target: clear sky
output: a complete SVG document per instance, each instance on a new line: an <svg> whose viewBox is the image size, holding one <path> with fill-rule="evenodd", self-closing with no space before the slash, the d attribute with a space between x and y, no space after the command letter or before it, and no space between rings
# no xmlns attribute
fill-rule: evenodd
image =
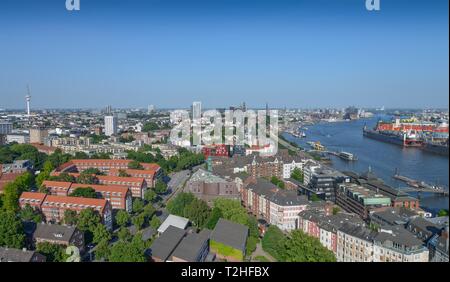
<svg viewBox="0 0 450 282"><path fill-rule="evenodd" d="M65 0L1 0L0 11L0 108L24 108L27 83L32 90L32 107L53 108L103 107L110 104L114 107L146 107L149 103L159 107L187 107L194 101L202 101L206 107L222 107L239 104L244 101L250 106L263 107L267 101L273 107L340 107L351 105L366 107L448 107L449 73L448 0L381 0L381 12L370 12L365 9L365 0L202 0L81 0L81 12L68 12L65 8Z"/></svg>

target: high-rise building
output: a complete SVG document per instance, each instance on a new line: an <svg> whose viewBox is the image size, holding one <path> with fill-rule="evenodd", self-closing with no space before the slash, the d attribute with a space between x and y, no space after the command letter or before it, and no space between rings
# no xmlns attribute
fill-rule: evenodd
<svg viewBox="0 0 450 282"><path fill-rule="evenodd" d="M111 115L112 113L112 107L113 106L109 105L105 108L105 112L107 115Z"/></svg>
<svg viewBox="0 0 450 282"><path fill-rule="evenodd" d="M104 125L105 131L105 135L107 136L111 136L117 134L117 117L110 115L112 116L105 116L105 127Z"/></svg>
<svg viewBox="0 0 450 282"><path fill-rule="evenodd" d="M155 109L154 105L148 105L148 114L150 114L154 112L155 110Z"/></svg>
<svg viewBox="0 0 450 282"><path fill-rule="evenodd" d="M192 109L192 114L193 120L200 119L201 119L201 112L202 114L201 107L201 102L193 102Z"/></svg>
<svg viewBox="0 0 450 282"><path fill-rule="evenodd" d="M30 136L30 143L36 143L41 144L43 143L45 138L48 137L48 130L39 128L30 128L29 132Z"/></svg>
<svg viewBox="0 0 450 282"><path fill-rule="evenodd" d="M0 134L2 134L7 135L5 134L10 134L13 128L13 124L9 122L0 122Z"/></svg>

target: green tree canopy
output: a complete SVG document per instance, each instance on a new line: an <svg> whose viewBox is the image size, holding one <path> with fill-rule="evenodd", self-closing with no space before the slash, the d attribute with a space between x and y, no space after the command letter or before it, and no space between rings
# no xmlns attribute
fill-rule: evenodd
<svg viewBox="0 0 450 282"><path fill-rule="evenodd" d="M77 224L77 222L78 216L76 211L70 210L65 210L64 213L64 218L63 220L65 224L70 225L72 226Z"/></svg>
<svg viewBox="0 0 450 282"><path fill-rule="evenodd" d="M22 223L20 219L16 216L14 212L8 211L0 211L0 246L8 247L13 248L17 248L19 249L23 247L25 243L25 236Z"/></svg>
<svg viewBox="0 0 450 282"><path fill-rule="evenodd" d="M110 253L108 259L111 262L145 262L146 260L144 254L144 250L142 250L135 244L132 242L120 241L111 246Z"/></svg>
<svg viewBox="0 0 450 282"><path fill-rule="evenodd" d="M154 191L158 194L163 194L167 192L167 184L160 180L158 180L155 185Z"/></svg>
<svg viewBox="0 0 450 282"><path fill-rule="evenodd" d="M132 222L135 227L136 225L137 230L140 230L143 226L145 222L145 216L144 214L140 214L138 215L134 217L133 216Z"/></svg>
<svg viewBox="0 0 450 282"><path fill-rule="evenodd" d="M284 241L284 248L285 250L282 255L283 261L290 262L335 262L336 258L332 252L323 246L317 238L307 235L303 231L299 230L293 230L290 234L289 239Z"/></svg>
<svg viewBox="0 0 450 282"><path fill-rule="evenodd" d="M43 217L41 213L38 211L34 209L28 204L25 207L20 210L19 215L22 221L32 221L36 223L39 223L43 221Z"/></svg>
<svg viewBox="0 0 450 282"><path fill-rule="evenodd" d="M183 213L184 217L185 217L189 218L192 223L196 226L200 228L204 227L206 224L210 215L210 209L206 202L202 200L195 198L192 202L185 207Z"/></svg>
<svg viewBox="0 0 450 282"><path fill-rule="evenodd" d="M129 170L130 169L134 169L143 170L144 168L139 162L134 160L135 161L131 161L128 165Z"/></svg>
<svg viewBox="0 0 450 282"><path fill-rule="evenodd" d="M97 192L92 187L88 187L82 188L84 187L80 187L78 188L77 188L69 195L73 197L94 198L97 198Z"/></svg>
<svg viewBox="0 0 450 282"><path fill-rule="evenodd" d="M187 205L189 205L193 200L194 202L195 196L191 193L182 192L178 194L177 195L177 196L169 201L167 205L167 210L172 214L180 216L184 216L184 210Z"/></svg>
<svg viewBox="0 0 450 282"><path fill-rule="evenodd" d="M147 202L152 203L156 202L156 201L158 197L158 196L154 190L150 189L149 189L145 192L144 197L144 198Z"/></svg>
<svg viewBox="0 0 450 282"><path fill-rule="evenodd" d="M276 226L274 225L270 225L266 231L263 238L261 242L262 244L262 248L273 257L279 261L281 262L284 251L284 241L286 238L282 231Z"/></svg>
<svg viewBox="0 0 450 282"><path fill-rule="evenodd" d="M98 244L99 243L104 240L109 241L111 240L111 234L106 228L103 224L99 224L94 228L93 233L93 242Z"/></svg>
<svg viewBox="0 0 450 282"><path fill-rule="evenodd" d="M37 243L36 249L38 252L46 256L47 262L65 262L69 256L65 253L66 247L61 245L53 244L52 244L48 242Z"/></svg>
<svg viewBox="0 0 450 282"><path fill-rule="evenodd" d="M129 221L130 221L130 217L128 213L124 210L119 210L115 216L116 224L123 227L128 225Z"/></svg>
<svg viewBox="0 0 450 282"><path fill-rule="evenodd" d="M142 211L145 205L145 204L143 200L139 198L135 198L134 200L133 198L132 209L134 213L138 213Z"/></svg>

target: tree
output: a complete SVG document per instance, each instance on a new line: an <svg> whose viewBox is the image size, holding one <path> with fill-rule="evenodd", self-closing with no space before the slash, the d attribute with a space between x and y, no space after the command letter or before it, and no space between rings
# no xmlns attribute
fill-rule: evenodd
<svg viewBox="0 0 450 282"><path fill-rule="evenodd" d="M167 206L167 210L172 214L180 216L184 216L184 211L185 207L191 203L195 198L195 196L191 193L182 192L178 194L177 195L177 196L168 202Z"/></svg>
<svg viewBox="0 0 450 282"><path fill-rule="evenodd" d="M136 246L137 245L131 242L119 241L111 247L110 251L110 255L108 256L108 260L111 262L145 262L146 260L145 256L144 255L144 250L142 250Z"/></svg>
<svg viewBox="0 0 450 282"><path fill-rule="evenodd" d="M50 175L54 168L52 164L49 160L48 160L44 162L43 169L36 178L36 183L39 188L42 187L42 182L49 179L50 177Z"/></svg>
<svg viewBox="0 0 450 282"><path fill-rule="evenodd" d="M246 253L247 255L251 255L256 249L257 243L259 242L259 238L257 237L248 237L246 245Z"/></svg>
<svg viewBox="0 0 450 282"><path fill-rule="evenodd" d="M141 212L144 207L144 202L143 200L139 198L136 198L133 200L132 209L134 213L138 213Z"/></svg>
<svg viewBox="0 0 450 282"><path fill-rule="evenodd" d="M144 169L142 165L137 161L133 160L135 161L131 161L128 165L128 168L131 169L135 169L142 170Z"/></svg>
<svg viewBox="0 0 450 282"><path fill-rule="evenodd" d="M150 218L156 213L156 209L151 205L146 205L144 208L142 213L146 216L144 217Z"/></svg>
<svg viewBox="0 0 450 282"><path fill-rule="evenodd" d="M88 153L87 155L85 152L76 151L78 152L75 152L74 158L77 159L89 159Z"/></svg>
<svg viewBox="0 0 450 282"><path fill-rule="evenodd" d="M279 261L282 260L282 256L284 252L284 241L286 238L282 231L276 226L274 225L270 225L266 231L261 241L263 250L270 254L273 257Z"/></svg>
<svg viewBox="0 0 450 282"><path fill-rule="evenodd" d="M142 132L148 132L158 130L161 128L154 122L148 122L146 123L145 123L142 129Z"/></svg>
<svg viewBox="0 0 450 282"><path fill-rule="evenodd" d="M130 177L130 173L129 175L125 170L121 169L119 169L118 174L119 177Z"/></svg>
<svg viewBox="0 0 450 282"><path fill-rule="evenodd" d="M335 262L336 258L332 252L323 246L317 238L307 235L303 231L299 230L293 230L290 234L289 239L284 241L284 246L285 250L282 255L283 260L287 262Z"/></svg>
<svg viewBox="0 0 450 282"><path fill-rule="evenodd" d="M88 168L81 173L83 174L89 174L93 175L91 174L100 175L104 175L103 171L102 173L98 168Z"/></svg>
<svg viewBox="0 0 450 282"><path fill-rule="evenodd" d="M334 208L333 206L332 213L333 215L337 215L340 211L340 208L336 206Z"/></svg>
<svg viewBox="0 0 450 282"><path fill-rule="evenodd" d="M21 194L26 191L30 191L32 186L34 185L34 177L31 173L27 172L16 178L13 182L7 183L4 187L3 206L5 210L15 212L19 210L19 204L18 206L19 199Z"/></svg>
<svg viewBox="0 0 450 282"><path fill-rule="evenodd" d="M98 184L98 179L95 175L89 174L81 173L76 180L77 183L84 184Z"/></svg>
<svg viewBox="0 0 450 282"><path fill-rule="evenodd" d="M150 222L150 226L155 230L157 230L161 224L161 222L158 217L154 216L153 216Z"/></svg>
<svg viewBox="0 0 450 282"><path fill-rule="evenodd" d="M94 252L96 257L96 260L102 259L106 259L109 257L110 253L109 240L101 240L97 245Z"/></svg>
<svg viewBox="0 0 450 282"><path fill-rule="evenodd" d="M36 249L38 252L46 256L47 262L64 262L67 260L68 256L65 252L65 247L61 245L53 244L52 244L48 242L37 243Z"/></svg>
<svg viewBox="0 0 450 282"><path fill-rule="evenodd" d="M73 197L92 198L97 198L97 193L92 187L88 187L82 188L84 187L80 187L78 188L77 188L69 195Z"/></svg>
<svg viewBox="0 0 450 282"><path fill-rule="evenodd" d="M239 224L248 225L248 216L247 212L244 207L242 207L240 202L237 200L228 199L222 198L217 198L214 202L214 207L220 209L222 213L224 219L226 219Z"/></svg>
<svg viewBox="0 0 450 282"><path fill-rule="evenodd" d="M69 182L73 183L76 182L76 178L73 176L65 172L62 172L64 173L61 173L57 176L52 176L48 179L50 180L55 181Z"/></svg>
<svg viewBox="0 0 450 282"><path fill-rule="evenodd" d="M322 200L316 195L318 194L313 194L310 196L310 200L313 202L317 202Z"/></svg>
<svg viewBox="0 0 450 282"><path fill-rule="evenodd" d="M195 198L191 203L184 208L184 213L183 211L184 216L190 219L192 223L198 227L202 228L206 224L210 214L210 209L206 202L202 200Z"/></svg>
<svg viewBox="0 0 450 282"><path fill-rule="evenodd" d="M111 235L104 225L100 224L99 224L94 228L93 233L93 242L98 244L99 243L104 240L109 242L111 239Z"/></svg>
<svg viewBox="0 0 450 282"><path fill-rule="evenodd" d="M215 227L219 219L223 217L221 210L218 208L214 207L207 222L205 227L211 230L213 230Z"/></svg>
<svg viewBox="0 0 450 282"><path fill-rule="evenodd" d="M298 182L303 183L304 179L304 175L302 171L298 168L294 168L294 169L291 174L291 178L293 178L295 180L300 181Z"/></svg>
<svg viewBox="0 0 450 282"><path fill-rule="evenodd" d="M438 217L442 217L447 216L449 215L449 211L445 209L441 209L437 214Z"/></svg>
<svg viewBox="0 0 450 282"><path fill-rule="evenodd" d="M87 242L91 242L93 238L93 232L97 226L97 225L101 224L101 218L98 212L93 210L92 208L89 208L82 210L79 215L77 220L78 224L77 226L80 230L85 232L85 238Z"/></svg>
<svg viewBox="0 0 450 282"><path fill-rule="evenodd" d="M271 181L271 183L277 186L282 189L286 188L285 187L285 183L281 180L276 177L277 176L272 176Z"/></svg>
<svg viewBox="0 0 450 282"><path fill-rule="evenodd" d="M115 216L116 224L122 227L123 227L127 226L130 220L130 216L129 215L126 211L123 210L119 210Z"/></svg>
<svg viewBox="0 0 450 282"><path fill-rule="evenodd" d="M136 225L137 230L140 230L145 222L145 216L144 214L140 214L136 216L132 219L132 222L135 227Z"/></svg>
<svg viewBox="0 0 450 282"><path fill-rule="evenodd" d="M152 189L149 189L145 192L144 197L144 198L146 201L151 203L156 202L156 200L158 196Z"/></svg>
<svg viewBox="0 0 450 282"><path fill-rule="evenodd" d="M77 222L78 216L76 211L70 210L65 210L64 213L64 218L63 220L65 224L70 225L72 226L77 224Z"/></svg>
<svg viewBox="0 0 450 282"><path fill-rule="evenodd" d="M23 247L25 243L25 236L22 223L20 219L16 216L14 212L8 211L0 211L0 246L3 246L11 248L17 248L19 249Z"/></svg>
<svg viewBox="0 0 450 282"><path fill-rule="evenodd" d="M160 180L158 180L155 185L155 188L154 189L157 194L163 194L167 192L167 184Z"/></svg>
<svg viewBox="0 0 450 282"><path fill-rule="evenodd" d="M129 231L126 227L121 227L117 233L117 235L119 239L119 240L124 241L129 241L131 238L132 237Z"/></svg>
<svg viewBox="0 0 450 282"><path fill-rule="evenodd" d="M19 215L22 221L32 221L36 223L39 223L43 221L43 217L42 214L35 210L28 204L25 207L20 210Z"/></svg>

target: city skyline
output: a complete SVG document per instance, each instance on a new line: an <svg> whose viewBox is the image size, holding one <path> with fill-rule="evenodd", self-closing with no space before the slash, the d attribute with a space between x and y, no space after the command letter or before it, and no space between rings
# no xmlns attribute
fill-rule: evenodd
<svg viewBox="0 0 450 282"><path fill-rule="evenodd" d="M245 101L250 106L269 104L274 107L325 108L341 108L352 104L359 107L418 108L448 108L448 1L384 1L380 12L368 12L363 1L191 1L187 4L180 1L161 1L112 1L108 6L100 1L84 1L80 12L67 12L62 1L12 1L6 1L0 13L0 36L5 43L0 48L2 67L0 71L0 108L15 109L24 108L28 83L31 89L32 108L101 108L108 104L118 108L144 108L149 104L154 104L156 108L183 108L198 100L208 107L216 108Z"/></svg>

